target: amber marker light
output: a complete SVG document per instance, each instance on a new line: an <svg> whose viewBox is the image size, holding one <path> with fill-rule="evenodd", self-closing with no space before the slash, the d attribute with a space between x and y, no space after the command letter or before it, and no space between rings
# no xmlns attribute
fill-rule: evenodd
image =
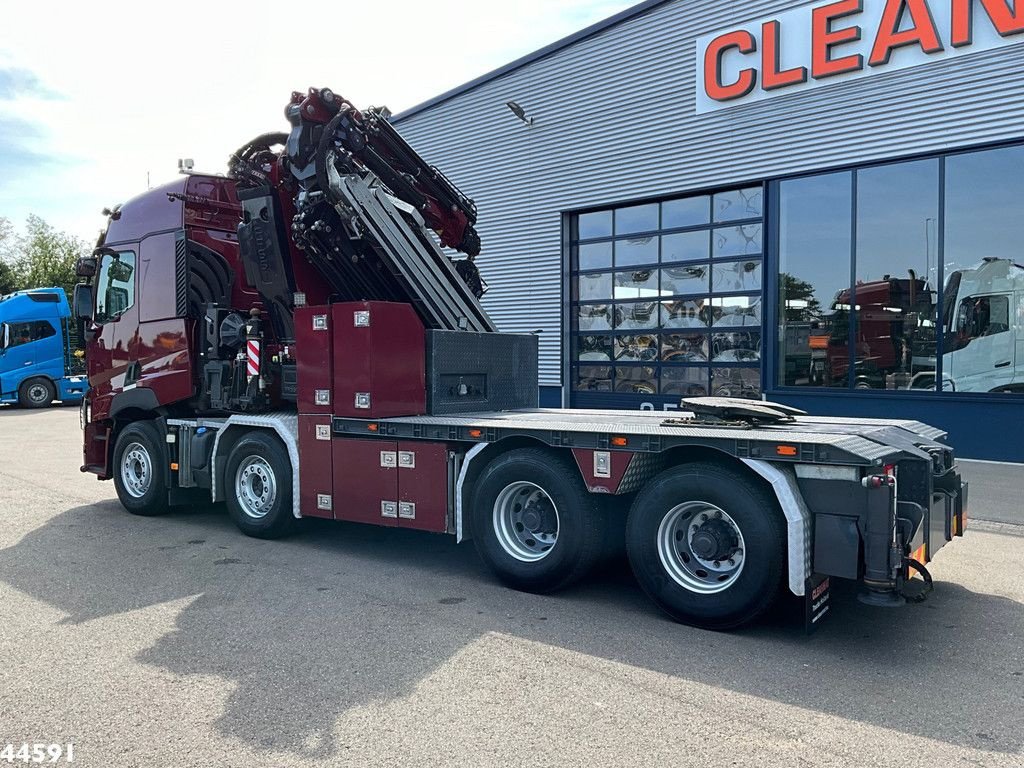
<svg viewBox="0 0 1024 768"><path fill-rule="evenodd" d="M480 429L470 429L469 432L470 437L479 438L483 435L483 431Z"/></svg>
<svg viewBox="0 0 1024 768"><path fill-rule="evenodd" d="M797 447L793 446L783 445L779 445L776 450L778 455L782 456L791 457L795 457L798 455L798 451Z"/></svg>
<svg viewBox="0 0 1024 768"><path fill-rule="evenodd" d="M377 432L379 428L379 424L368 424L367 427L368 431L373 432Z"/></svg>
<svg viewBox="0 0 1024 768"><path fill-rule="evenodd" d="M628 445L628 441L626 437L613 437L610 442L612 446L619 447L625 447Z"/></svg>

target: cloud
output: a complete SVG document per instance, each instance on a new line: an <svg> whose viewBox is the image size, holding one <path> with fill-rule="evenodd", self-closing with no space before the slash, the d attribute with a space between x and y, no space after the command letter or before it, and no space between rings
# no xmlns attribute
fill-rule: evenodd
<svg viewBox="0 0 1024 768"><path fill-rule="evenodd" d="M45 85L37 75L28 69L12 67L0 67L0 100L8 101L23 98L32 98L46 100L60 100L63 96Z"/></svg>

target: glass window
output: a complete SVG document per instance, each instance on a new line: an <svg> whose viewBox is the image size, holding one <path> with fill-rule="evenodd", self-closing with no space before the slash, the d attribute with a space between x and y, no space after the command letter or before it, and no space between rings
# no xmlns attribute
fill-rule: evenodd
<svg viewBox="0 0 1024 768"><path fill-rule="evenodd" d="M588 334L579 336L577 340L577 359L582 362L610 362L613 358L613 337L609 335Z"/></svg>
<svg viewBox="0 0 1024 768"><path fill-rule="evenodd" d="M848 326L846 316L848 312L852 243L852 174L844 172L790 180L779 183L779 218L778 227L780 270L779 281L780 328L779 383L787 385L846 387L849 381Z"/></svg>
<svg viewBox="0 0 1024 768"><path fill-rule="evenodd" d="M35 321L24 323L10 323L9 348L20 346L55 336L57 332L53 326L47 321Z"/></svg>
<svg viewBox="0 0 1024 768"><path fill-rule="evenodd" d="M663 328L702 328L708 326L707 311L711 299L701 298L699 299L684 299L661 302L661 320Z"/></svg>
<svg viewBox="0 0 1024 768"><path fill-rule="evenodd" d="M760 296L713 298L711 311L712 327L753 327L760 330L762 323L761 300Z"/></svg>
<svg viewBox="0 0 1024 768"><path fill-rule="evenodd" d="M602 211L575 216L576 225L573 234L574 239L583 240L608 237L612 237L612 211Z"/></svg>
<svg viewBox="0 0 1024 768"><path fill-rule="evenodd" d="M750 219L760 219L763 214L763 191L761 187L755 187L746 189L716 194L714 198L714 222L719 223Z"/></svg>
<svg viewBox="0 0 1024 768"><path fill-rule="evenodd" d="M658 271L654 269L643 269L627 272L616 273L614 295L617 300L628 299L655 299L659 296L658 279Z"/></svg>
<svg viewBox="0 0 1024 768"><path fill-rule="evenodd" d="M658 260L658 237L654 236L619 240L615 242L615 266L619 268L643 264L656 264Z"/></svg>
<svg viewBox="0 0 1024 768"><path fill-rule="evenodd" d="M659 323L658 310L659 302L638 302L636 303L621 303L616 305L615 312L615 326L617 330L648 329L656 329Z"/></svg>
<svg viewBox="0 0 1024 768"><path fill-rule="evenodd" d="M856 273L854 322L855 344L854 385L861 389L907 389L922 381L932 385L935 380L938 259L937 241L939 160L929 160L881 166L857 171ZM838 354L845 348L841 339L834 339L828 354Z"/></svg>
<svg viewBox="0 0 1024 768"><path fill-rule="evenodd" d="M713 237L715 258L734 257L761 254L763 249L762 240L762 224L749 224L735 227L715 229Z"/></svg>
<svg viewBox="0 0 1024 768"><path fill-rule="evenodd" d="M697 397L708 396L708 369L704 367L663 367L661 374L661 388L662 394L668 394L686 397Z"/></svg>
<svg viewBox="0 0 1024 768"><path fill-rule="evenodd" d="M1024 146L949 156L946 160L945 183L945 279L941 323L945 336L943 347L943 388L955 392L1024 392L1024 345L1015 339L1024 338L1024 313L1009 311L1014 303L1012 293L1024 291L1024 260L1018 226L1024 214Z"/></svg>
<svg viewBox="0 0 1024 768"><path fill-rule="evenodd" d="M706 225L710 222L711 200L709 196L695 197L669 201L662 204L662 228L667 229Z"/></svg>
<svg viewBox="0 0 1024 768"><path fill-rule="evenodd" d="M667 333L662 336L662 351L661 358L662 362L679 363L708 362L708 338L705 333L689 333Z"/></svg>
<svg viewBox="0 0 1024 768"><path fill-rule="evenodd" d="M761 378L760 369L756 368L726 367L712 368L712 395L718 397L725 397L757 399L761 399Z"/></svg>
<svg viewBox="0 0 1024 768"><path fill-rule="evenodd" d="M618 366L615 371L615 392L648 395L658 394L657 368L648 366L634 366L626 367Z"/></svg>
<svg viewBox="0 0 1024 768"><path fill-rule="evenodd" d="M710 288L710 278L711 267L705 263L661 269L661 295L668 296L695 294L706 294Z"/></svg>
<svg viewBox="0 0 1024 768"><path fill-rule="evenodd" d="M577 390L588 391L610 392L613 390L612 381L612 366L580 366L577 370L577 377L576 386Z"/></svg>
<svg viewBox="0 0 1024 768"><path fill-rule="evenodd" d="M575 298L579 301L600 301L613 299L613 276L611 272L579 275L574 282L577 289Z"/></svg>
<svg viewBox="0 0 1024 768"><path fill-rule="evenodd" d="M608 268L612 268L612 259L613 245L611 241L583 244L577 247L577 269L582 270L588 270Z"/></svg>
<svg viewBox="0 0 1024 768"><path fill-rule="evenodd" d="M649 334L641 335L619 335L615 337L615 360L621 362L655 362L658 357L657 336Z"/></svg>
<svg viewBox="0 0 1024 768"><path fill-rule="evenodd" d="M760 361L761 337L760 330L754 331L716 333L712 334L711 349L711 358L713 362L756 362Z"/></svg>
<svg viewBox="0 0 1024 768"><path fill-rule="evenodd" d="M612 330L612 313L611 306L607 304L601 304L599 305L580 305L577 309L577 321L576 326L579 331L587 331Z"/></svg>
<svg viewBox="0 0 1024 768"><path fill-rule="evenodd" d="M653 232L659 229L659 207L657 203L648 204L619 209L615 211L615 232L616 236L648 232Z"/></svg>
<svg viewBox="0 0 1024 768"><path fill-rule="evenodd" d="M662 252L661 259L663 264L686 261L693 261L708 260L710 252L710 239L708 230L700 230L662 236Z"/></svg>
<svg viewBox="0 0 1024 768"><path fill-rule="evenodd" d="M733 262L715 262L712 267L712 285L715 292L723 293L747 291L755 291L760 292L762 285L762 262L758 259Z"/></svg>
<svg viewBox="0 0 1024 768"><path fill-rule="evenodd" d="M135 304L135 254L131 252L123 252L113 256L104 256L96 282L96 305L95 322L100 324L115 321Z"/></svg>

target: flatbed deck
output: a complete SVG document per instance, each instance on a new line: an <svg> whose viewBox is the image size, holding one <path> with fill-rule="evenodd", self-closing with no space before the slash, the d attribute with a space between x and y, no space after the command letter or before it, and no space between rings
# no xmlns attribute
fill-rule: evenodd
<svg viewBox="0 0 1024 768"><path fill-rule="evenodd" d="M907 452L920 453L919 445L932 444L945 433L910 420L840 419L797 415L793 421L755 426L688 421L686 411L673 412L552 409L527 409L510 411L470 413L457 415L396 417L380 419L333 418L333 434L375 438L487 443L513 437L526 437L557 447L658 453L673 448L698 445L712 447L739 458L766 459L781 462L879 466ZM796 446L795 456L779 453L779 445ZM615 437L625 438L625 446L612 442Z"/></svg>

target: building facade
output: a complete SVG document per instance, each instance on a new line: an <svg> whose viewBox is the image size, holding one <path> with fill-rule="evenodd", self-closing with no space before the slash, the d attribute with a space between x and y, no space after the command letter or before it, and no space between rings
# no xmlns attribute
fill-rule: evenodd
<svg viewBox="0 0 1024 768"><path fill-rule="evenodd" d="M676 410L681 397L708 394L773 399L821 414L914 418L946 428L962 456L1024 462L1024 128L1024 3L1001 0L823 0L807 3L761 0L738 4L691 0L651 0L394 118L401 133L478 203L484 250L478 262L490 288L484 303L503 331L540 332L542 402L550 406Z"/></svg>

